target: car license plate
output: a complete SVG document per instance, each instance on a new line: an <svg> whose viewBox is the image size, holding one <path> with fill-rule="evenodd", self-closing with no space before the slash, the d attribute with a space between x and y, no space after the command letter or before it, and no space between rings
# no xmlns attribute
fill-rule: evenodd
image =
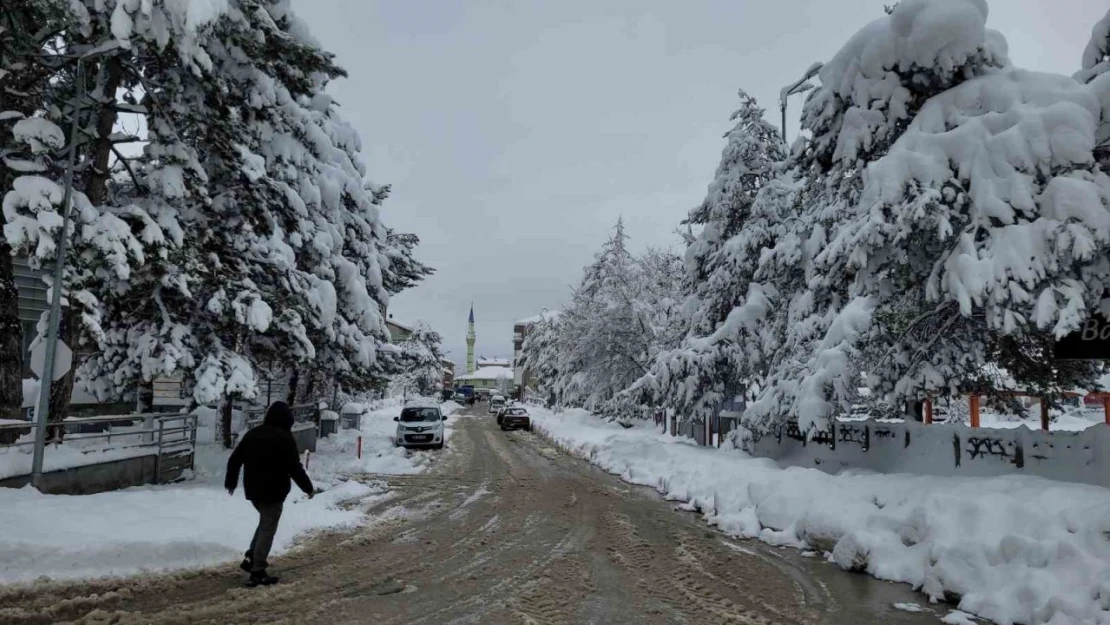
<svg viewBox="0 0 1110 625"><path fill-rule="evenodd" d="M408 436L408 439L413 442L425 442L431 440L431 435L425 434L421 434L419 435L412 435Z"/></svg>

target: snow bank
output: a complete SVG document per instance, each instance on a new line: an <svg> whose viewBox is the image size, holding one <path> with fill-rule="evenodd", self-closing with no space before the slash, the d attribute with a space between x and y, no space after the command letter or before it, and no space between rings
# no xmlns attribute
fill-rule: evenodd
<svg viewBox="0 0 1110 625"><path fill-rule="evenodd" d="M579 410L556 414L540 408L531 408L536 429L560 445L629 482L654 487L669 499L685 502L684 508L703 512L707 521L732 535L770 543L826 551L826 557L845 569L863 571L882 579L909 583L935 600L956 599L961 610L1003 623L1110 623L1110 548L1104 533L1110 530L1110 489L1025 477L969 478L853 473L830 475L814 469L781 467L769 460L753 458L737 450L698 447L689 440L669 437L642 423L628 429L600 421Z"/></svg>
<svg viewBox="0 0 1110 625"><path fill-rule="evenodd" d="M62 579L124 575L213 565L239 559L247 548L257 522L257 513L238 490L233 498L219 485L202 480L182 485L137 488L86 496L43 495L31 488L0 490L0 583L28 582L43 577ZM355 525L362 517L361 511L340 509L337 504L343 500L360 499L376 492L373 487L352 482L309 500L298 492L287 501L274 545L275 555L291 549L297 536L314 529ZM227 454L216 454L222 460Z"/></svg>
<svg viewBox="0 0 1110 625"><path fill-rule="evenodd" d="M318 440L316 453L310 461L310 472L315 479L324 479L333 482L351 475L366 474L411 474L423 472L441 457L443 452L439 450L409 450L394 446L394 436L397 424L392 419L399 415L403 404L401 400L387 400L371 406L360 406L364 411L359 430L341 430L334 436ZM438 404L444 414L451 415L461 407L452 401ZM453 421L449 419L445 424L445 440L449 442L453 431ZM362 436L362 458L357 457L358 436ZM352 403L342 409L347 412ZM434 400L426 399L433 404Z"/></svg>
<svg viewBox="0 0 1110 625"><path fill-rule="evenodd" d="M258 515L239 490L230 498L222 485L229 450L210 442L215 424L215 410L198 410L204 436L199 436L194 480L180 485L140 487L88 496L46 496L30 488L0 490L0 583L28 582L43 577L62 579L121 575L216 565L238 560L248 546ZM274 546L275 555L289 550L300 535L317 529L354 526L364 520L361 511L343 509L342 503L385 494L383 485L350 479L358 474L402 474L423 472L443 453L438 451L407 452L393 446L394 417L400 412L400 401L388 401L371 407L362 422L362 431L343 430L336 436L318 440L317 453L310 457L308 472L321 494L310 500L294 488L286 505ZM67 458L65 445L46 453L47 469ZM363 437L363 460L355 458L358 435ZM0 474L13 463L0 452ZM25 461L29 470L30 454L5 450ZM450 401L440 407L449 415L459 408Z"/></svg>

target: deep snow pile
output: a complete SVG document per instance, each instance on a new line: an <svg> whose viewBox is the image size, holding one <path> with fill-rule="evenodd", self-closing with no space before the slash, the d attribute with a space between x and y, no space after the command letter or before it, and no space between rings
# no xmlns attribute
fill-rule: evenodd
<svg viewBox="0 0 1110 625"><path fill-rule="evenodd" d="M825 551L829 560L846 569L865 571L878 578L909 583L933 599L958 598L959 609L1002 623L1053 624L1075 623L1110 624L1110 546L1104 533L1110 531L1110 490L1028 477L960 478L847 472L833 476L814 469L780 467L772 461L753 458L737 450L698 447L691 440L668 437L646 423L625 429L574 410L559 414L533 407L534 427L553 441L627 481L656 488L669 499L686 502L683 508L703 511L707 521L734 536L759 539L767 543Z"/></svg>
<svg viewBox="0 0 1110 625"><path fill-rule="evenodd" d="M77 496L44 495L30 487L0 491L0 583L28 582L44 576L57 579L124 575L213 565L241 558L257 523L257 513L243 497L241 487L232 498L222 487L227 452L215 444L198 445L196 480L176 485L139 487L93 495ZM274 545L275 555L291 549L297 537L311 530L356 525L362 517L361 511L340 509L338 502L361 499L384 491L382 487L352 482L341 483L310 500L294 488L286 504Z"/></svg>

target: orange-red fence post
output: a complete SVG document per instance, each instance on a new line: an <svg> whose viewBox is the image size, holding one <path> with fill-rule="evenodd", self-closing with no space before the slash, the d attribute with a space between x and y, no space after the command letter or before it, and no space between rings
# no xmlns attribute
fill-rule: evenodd
<svg viewBox="0 0 1110 625"><path fill-rule="evenodd" d="M973 393L970 397L970 424L972 428L976 428L980 427L979 397Z"/></svg>
<svg viewBox="0 0 1110 625"><path fill-rule="evenodd" d="M1049 407L1047 398L1043 397L1040 400L1040 412L1041 428L1044 432L1049 430Z"/></svg>
<svg viewBox="0 0 1110 625"><path fill-rule="evenodd" d="M927 398L924 403L924 424L933 424L933 406L931 400Z"/></svg>
<svg viewBox="0 0 1110 625"><path fill-rule="evenodd" d="M1110 394L1102 395L1102 399L1104 410L1104 420L1106 424L1110 425Z"/></svg>

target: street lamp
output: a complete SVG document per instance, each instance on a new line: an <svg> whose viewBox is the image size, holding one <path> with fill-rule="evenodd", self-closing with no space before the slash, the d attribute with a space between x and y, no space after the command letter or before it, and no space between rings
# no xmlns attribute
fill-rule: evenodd
<svg viewBox="0 0 1110 625"><path fill-rule="evenodd" d="M45 444L45 439L59 330L61 292L68 242L67 235L73 190L73 180L77 154L76 147L82 101L84 97L84 61L110 54L119 48L119 43L115 41L99 46L78 57L76 65L75 96L70 133L68 160L64 183L62 210L63 220L56 247L54 274L46 337L46 346L43 369L40 380L40 393L35 415L36 420L35 441L32 462L32 483L38 488L41 484Z"/></svg>

